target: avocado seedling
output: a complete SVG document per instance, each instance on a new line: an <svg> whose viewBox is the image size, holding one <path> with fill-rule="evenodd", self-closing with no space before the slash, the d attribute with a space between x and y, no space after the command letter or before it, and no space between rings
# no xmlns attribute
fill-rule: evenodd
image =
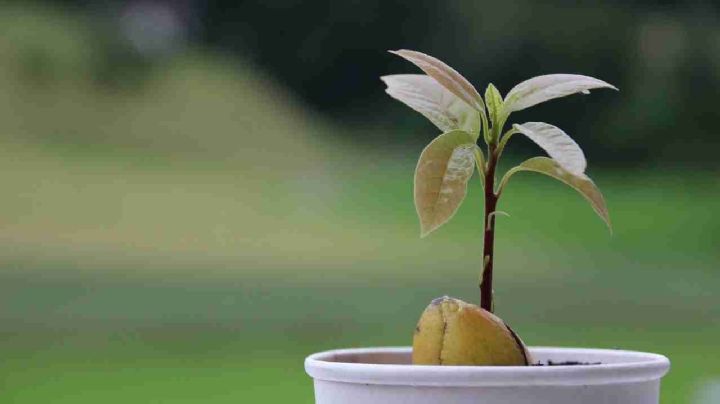
<svg viewBox="0 0 720 404"><path fill-rule="evenodd" d="M602 80L575 74L553 74L534 77L515 86L503 97L493 84L488 84L483 97L467 79L438 59L416 51L400 50L391 52L413 63L425 73L382 76L388 94L423 115L442 131L421 153L414 175L414 200L421 227L421 237L426 236L450 220L464 200L470 178L477 170L484 190L484 242L481 263L480 306L447 297L434 299L421 315L413 340L413 363L444 365L530 365L532 361L523 342L503 321L493 314L493 282L495 226L498 203L512 175L524 171L537 172L554 178L572 187L584 197L610 229L611 224L603 196L595 184L585 173L586 159L578 144L560 128L544 122L530 122L510 125L509 130L504 130L511 114L549 100L601 88L618 89ZM509 141L516 134L524 134L550 156L531 158L508 170L496 184L497 165ZM484 141L485 151L478 145L480 137Z"/></svg>

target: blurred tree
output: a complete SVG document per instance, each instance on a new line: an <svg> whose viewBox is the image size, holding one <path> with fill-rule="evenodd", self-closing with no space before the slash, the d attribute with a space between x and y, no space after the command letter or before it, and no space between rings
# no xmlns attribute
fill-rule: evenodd
<svg viewBox="0 0 720 404"><path fill-rule="evenodd" d="M720 2L685 1L584 2L513 0L498 2L467 0L444 2L429 0L328 0L218 1L62 0L57 2L89 15L97 30L107 32L98 41L105 50L97 71L104 82L127 82L130 77L143 77L133 67L146 71L180 48L187 41L235 55L265 70L311 105L346 126L363 130L362 141L388 143L415 140L420 144L436 133L430 126L385 98L378 75L416 71L413 67L384 52L388 49L411 48L433 54L456 67L480 88L491 80L504 93L511 84L537 74L563 72L588 74L616 84L622 92L590 98L575 97L517 115L522 120L547 115L581 141L593 161L629 165L674 161L681 164L718 166L713 154L720 142L715 133L715 95L720 93ZM386 134L392 126L394 136Z"/></svg>
<svg viewBox="0 0 720 404"><path fill-rule="evenodd" d="M528 0L493 2L467 0L454 2L418 1L315 1L281 0L269 2L224 0L210 3L206 9L204 40L211 45L236 52L255 61L319 109L341 121L362 127L383 127L405 125L398 142L407 137L423 141L416 131L432 136L434 131L419 120L407 119L411 114L400 107L388 105L377 77L391 72L415 71L383 51L403 47L426 51L450 62L481 87L491 80L506 93L512 84L535 74L558 72L584 73L608 80L621 88L621 95L607 94L594 99L575 98L526 113L516 119L550 116L581 140L594 160L631 165L652 161L713 162L712 148L719 144L714 132L713 95L720 92L720 32L719 3L683 1L605 2L535 2ZM363 139L388 142L386 132L368 130Z"/></svg>

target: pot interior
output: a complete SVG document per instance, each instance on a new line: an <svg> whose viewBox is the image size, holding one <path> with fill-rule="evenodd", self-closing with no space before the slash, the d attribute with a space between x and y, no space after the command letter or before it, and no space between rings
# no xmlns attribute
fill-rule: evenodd
<svg viewBox="0 0 720 404"><path fill-rule="evenodd" d="M634 363L647 361L646 355L639 353L635 356L625 351L618 351L614 356L612 350L598 352L590 350L571 349L565 350L538 348L531 348L533 364L548 365L567 365L580 366L584 365L591 366L601 364ZM377 350L359 351L355 350L335 351L320 359L329 362L363 364L412 365L412 351L407 349L399 350Z"/></svg>
<svg viewBox="0 0 720 404"><path fill-rule="evenodd" d="M331 362L350 363L381 364L412 365L412 350L397 350L387 351L379 350L363 352L349 350L347 351L336 351L326 357L320 360Z"/></svg>

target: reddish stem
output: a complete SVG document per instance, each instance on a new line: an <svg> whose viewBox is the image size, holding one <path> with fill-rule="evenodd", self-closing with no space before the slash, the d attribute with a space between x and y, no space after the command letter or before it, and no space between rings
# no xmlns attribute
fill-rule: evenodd
<svg viewBox="0 0 720 404"><path fill-rule="evenodd" d="M495 227L495 211L499 197L494 193L495 172L498 158L495 145L489 146L489 156L484 184L485 207L484 226L484 239L482 279L480 285L481 303L481 307L489 312L493 312L493 264L494 249Z"/></svg>

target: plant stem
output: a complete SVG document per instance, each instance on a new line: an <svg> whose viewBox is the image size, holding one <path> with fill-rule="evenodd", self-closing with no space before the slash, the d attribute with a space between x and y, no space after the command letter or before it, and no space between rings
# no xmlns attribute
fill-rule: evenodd
<svg viewBox="0 0 720 404"><path fill-rule="evenodd" d="M488 148L489 155L484 184L485 205L484 228L483 270L480 284L481 304L481 308L493 313L493 263L494 247L495 225L495 217L494 213L496 209L498 198L494 191L495 174L498 158L497 148L493 143Z"/></svg>

